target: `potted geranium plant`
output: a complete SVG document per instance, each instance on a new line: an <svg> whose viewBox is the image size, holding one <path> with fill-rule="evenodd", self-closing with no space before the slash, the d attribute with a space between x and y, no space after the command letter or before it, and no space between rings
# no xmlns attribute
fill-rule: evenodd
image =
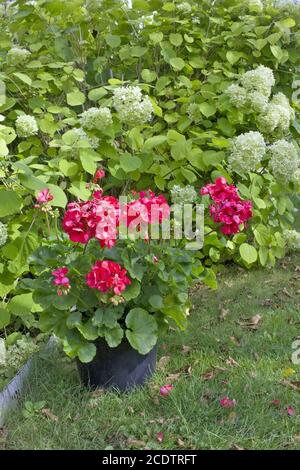
<svg viewBox="0 0 300 470"><path fill-rule="evenodd" d="M112 386L125 390L144 382L154 370L156 361L156 345L159 333L168 327L172 321L181 329L185 329L189 306L188 290L191 280L206 271L201 262L201 251L195 252L186 248L184 240L170 239L170 207L164 195L156 195L150 190L138 193L131 193L129 200L105 195L100 187L95 184L91 200L69 203L62 219L62 231L60 236L41 247L30 257L31 269L34 278L22 280L22 286L33 293L33 300L42 307L39 324L43 332L53 333L61 340L64 350L69 357L76 358L81 379L86 385L107 387ZM241 199L235 186L227 184L225 178L219 177L215 183L207 185L199 191L215 226L209 233L219 229L226 236L234 235L244 228L248 219L252 216L252 203ZM39 193L36 207L43 213L51 212L51 193L46 189ZM100 169L93 182L104 176ZM161 233L161 228L167 231Z"/></svg>
<svg viewBox="0 0 300 470"><path fill-rule="evenodd" d="M168 240L154 239L149 234L149 227L155 224L159 228L170 215L170 207L163 195L156 196L152 191L131 194L130 200L122 204L115 197L104 195L99 187L88 202L69 202L62 220L62 232L59 239L39 248L30 259L34 279L23 280L23 286L33 291L33 300L42 306L43 311L40 315L40 327L42 331L55 334L61 341L68 356L77 358L79 372L84 383L93 386L115 386L123 390L144 382L155 368L157 339L160 332L172 321L182 329L186 327L186 317L189 308L188 289L192 276L192 252L175 245ZM41 207L44 213L51 205L51 195L45 190L39 194L37 208Z"/></svg>

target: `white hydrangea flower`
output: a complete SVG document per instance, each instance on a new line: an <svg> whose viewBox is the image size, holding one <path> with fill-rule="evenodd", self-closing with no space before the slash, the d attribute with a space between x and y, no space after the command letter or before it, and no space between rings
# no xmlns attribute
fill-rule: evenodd
<svg viewBox="0 0 300 470"><path fill-rule="evenodd" d="M255 170L257 166L261 161L264 157L266 153L266 145L263 136L258 132L251 131L240 135L232 139L231 145L231 149L230 154L228 158L229 165L232 171L242 175L248 172Z"/></svg>
<svg viewBox="0 0 300 470"><path fill-rule="evenodd" d="M189 117L190 120L194 122L199 122L202 118L202 113L201 113L199 105L195 103L191 103L188 107L187 109L187 113Z"/></svg>
<svg viewBox="0 0 300 470"><path fill-rule="evenodd" d="M89 130L96 129L102 130L106 128L112 124L112 117L111 112L109 108L105 107L99 108L93 107L85 111L81 114L80 123L82 127Z"/></svg>
<svg viewBox="0 0 300 470"><path fill-rule="evenodd" d="M253 91L257 91L263 95L269 97L271 94L271 89L275 84L275 80L273 72L270 68L261 65L256 68L247 72L240 77L241 85L249 92Z"/></svg>
<svg viewBox="0 0 300 470"><path fill-rule="evenodd" d="M1 222L0 223L0 247L4 245L5 245L6 242L8 237L7 226Z"/></svg>
<svg viewBox="0 0 300 470"><path fill-rule="evenodd" d="M283 237L287 248L291 251L296 251L300 250L300 232L299 232L295 230L289 230L287 229L283 231Z"/></svg>
<svg viewBox="0 0 300 470"><path fill-rule="evenodd" d="M282 93L277 93L272 99L268 105L265 111L262 115L258 116L257 122L259 127L263 132L268 133L272 133L275 129L279 129L283 132L288 132L291 123L295 118L295 113L293 109L290 105L288 98Z"/></svg>
<svg viewBox="0 0 300 470"><path fill-rule="evenodd" d="M294 175L293 182L293 183L300 188L300 168L297 170L296 171Z"/></svg>
<svg viewBox="0 0 300 470"><path fill-rule="evenodd" d="M247 94L246 107L250 110L255 113L263 113L266 111L268 104L268 99L266 95L264 95L257 91L253 91Z"/></svg>
<svg viewBox="0 0 300 470"><path fill-rule="evenodd" d="M78 140L86 140L93 149L94 149L98 148L100 140L100 139L95 136L90 136L85 132L83 128L79 127L81 128L74 128L73 130L78 136Z"/></svg>
<svg viewBox="0 0 300 470"><path fill-rule="evenodd" d="M7 53L7 58L10 63L15 65L17 64L24 63L31 54L32 53L28 50L24 48L18 47L12 47Z"/></svg>
<svg viewBox="0 0 300 470"><path fill-rule="evenodd" d="M281 139L272 144L269 148L271 155L270 161L269 163L271 171L276 179L283 182L287 183L293 180L299 164L299 156L296 147L291 143L283 139Z"/></svg>
<svg viewBox="0 0 300 470"><path fill-rule="evenodd" d="M192 6L187 2L184 2L180 3L176 6L177 10L184 14L188 14L189 13L192 11Z"/></svg>
<svg viewBox="0 0 300 470"><path fill-rule="evenodd" d="M17 117L15 125L16 125L16 130L19 137L28 137L34 135L38 133L38 125L36 120L33 116L24 114Z"/></svg>
<svg viewBox="0 0 300 470"><path fill-rule="evenodd" d="M193 203L197 198L197 193L193 186L189 185L185 186L186 187L181 187L178 185L174 185L170 192L172 201L175 204Z"/></svg>
<svg viewBox="0 0 300 470"><path fill-rule="evenodd" d="M153 111L153 107L151 102L148 96L143 97L142 93L139 87L133 86L128 86L124 87L120 87L114 90L113 99L113 105L117 112L120 120L125 123L129 125L134 125L146 123L146 122L151 120L152 115Z"/></svg>
<svg viewBox="0 0 300 470"><path fill-rule="evenodd" d="M247 99L247 93L245 89L239 85L235 84L232 84L227 88L226 93L232 105L238 108L242 108L246 105Z"/></svg>

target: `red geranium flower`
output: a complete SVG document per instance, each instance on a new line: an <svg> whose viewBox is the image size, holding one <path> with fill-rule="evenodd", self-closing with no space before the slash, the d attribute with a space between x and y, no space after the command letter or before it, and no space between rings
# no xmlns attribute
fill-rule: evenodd
<svg viewBox="0 0 300 470"><path fill-rule="evenodd" d="M102 261L97 261L90 272L86 275L86 283L90 288L94 288L100 291L105 293L111 291L113 291L116 295L120 295L122 291L126 290L126 286L131 284L131 281L127 275L127 271L123 268L117 263L113 261L107 260Z"/></svg>

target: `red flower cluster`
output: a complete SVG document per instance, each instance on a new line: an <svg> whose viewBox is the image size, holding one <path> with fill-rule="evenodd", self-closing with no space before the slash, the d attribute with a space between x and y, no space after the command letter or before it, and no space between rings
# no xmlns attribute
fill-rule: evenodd
<svg viewBox="0 0 300 470"><path fill-rule="evenodd" d="M98 238L102 247L106 246L110 247L115 244L116 236L116 227L118 223L118 213L119 205L116 198L109 196L102 196L102 191L96 191L92 200L85 202L75 202L68 204L62 223L63 230L68 234L71 241L86 244L92 238Z"/></svg>
<svg viewBox="0 0 300 470"><path fill-rule="evenodd" d="M116 295L120 295L122 291L126 290L126 286L131 284L131 281L127 275L127 271L123 268L117 263L113 261L107 260L102 261L97 261L90 272L86 275L86 283L90 288L94 288L100 291L105 293L111 291L113 291Z"/></svg>
<svg viewBox="0 0 300 470"><path fill-rule="evenodd" d="M242 200L238 194L237 188L233 185L228 185L224 176L216 179L215 184L208 184L199 191L203 195L209 194L212 199L215 202L209 206L210 214L215 223L222 223L221 232L226 235L237 234L240 230L240 226L245 224L252 216L252 202L247 200Z"/></svg>
<svg viewBox="0 0 300 470"><path fill-rule="evenodd" d="M155 193L150 190L146 191L148 192L143 191L139 193L139 198L132 201L128 203L122 211L121 218L122 222L129 228L130 224L138 218L140 222L144 222L148 224L160 223L169 216L170 212L170 208L164 196L160 195L156 196Z"/></svg>

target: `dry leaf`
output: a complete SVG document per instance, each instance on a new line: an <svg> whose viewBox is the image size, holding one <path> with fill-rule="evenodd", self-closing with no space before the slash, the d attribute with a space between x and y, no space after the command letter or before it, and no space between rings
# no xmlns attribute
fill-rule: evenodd
<svg viewBox="0 0 300 470"><path fill-rule="evenodd" d="M214 371L208 371L202 374L201 375L202 379L206 381L211 380L215 377Z"/></svg>
<svg viewBox="0 0 300 470"><path fill-rule="evenodd" d="M292 440L297 443L300 443L300 435L297 435L293 436Z"/></svg>
<svg viewBox="0 0 300 470"><path fill-rule="evenodd" d="M157 364L157 370L162 371L164 370L166 365L167 365L171 358L170 356L162 356L159 360Z"/></svg>
<svg viewBox="0 0 300 470"><path fill-rule="evenodd" d="M183 440L179 438L178 437L177 442L180 447L185 447L185 444Z"/></svg>
<svg viewBox="0 0 300 470"><path fill-rule="evenodd" d="M229 338L236 346L240 346L241 344L237 339L235 336L230 336Z"/></svg>
<svg viewBox="0 0 300 470"><path fill-rule="evenodd" d="M181 350L181 354L186 355L190 353L191 349L191 347L183 345Z"/></svg>
<svg viewBox="0 0 300 470"><path fill-rule="evenodd" d="M237 413L235 412L230 412L228 416L228 421L232 423L234 423L235 422L237 417Z"/></svg>
<svg viewBox="0 0 300 470"><path fill-rule="evenodd" d="M175 373L173 374L169 374L166 378L166 382L171 382L171 383L180 379L181 375L181 373Z"/></svg>
<svg viewBox="0 0 300 470"><path fill-rule="evenodd" d="M221 312L219 316L219 318L221 321L225 320L226 317L229 313L229 309L225 309L223 308L222 307Z"/></svg>
<svg viewBox="0 0 300 470"><path fill-rule="evenodd" d="M97 398L105 394L106 392L106 390L101 388L96 388L98 389L93 390L90 394L92 398Z"/></svg>
<svg viewBox="0 0 300 470"><path fill-rule="evenodd" d="M291 298L292 297L294 296L288 292L286 288L285 287L282 291L282 293L286 295L286 296Z"/></svg>
<svg viewBox="0 0 300 470"><path fill-rule="evenodd" d="M133 414L134 414L134 410L132 406L128 406L128 408L127 408L130 413Z"/></svg>
<svg viewBox="0 0 300 470"><path fill-rule="evenodd" d="M237 366L239 365L237 361L236 361L231 357L229 356L227 360L226 358L226 364L232 366Z"/></svg>
<svg viewBox="0 0 300 470"><path fill-rule="evenodd" d="M53 414L49 408L45 408L41 410L41 413L52 421L54 422L58 422L59 420L59 418L55 415Z"/></svg>
<svg viewBox="0 0 300 470"><path fill-rule="evenodd" d="M236 444L233 444L231 448L233 450L246 450L244 448Z"/></svg>
<svg viewBox="0 0 300 470"><path fill-rule="evenodd" d="M285 379L280 381L280 384L287 386L293 389L293 390L300 391L300 381L289 381Z"/></svg>
<svg viewBox="0 0 300 470"><path fill-rule="evenodd" d="M145 447L146 445L145 441L140 440L133 438L128 438L126 441L126 443L130 446Z"/></svg>

